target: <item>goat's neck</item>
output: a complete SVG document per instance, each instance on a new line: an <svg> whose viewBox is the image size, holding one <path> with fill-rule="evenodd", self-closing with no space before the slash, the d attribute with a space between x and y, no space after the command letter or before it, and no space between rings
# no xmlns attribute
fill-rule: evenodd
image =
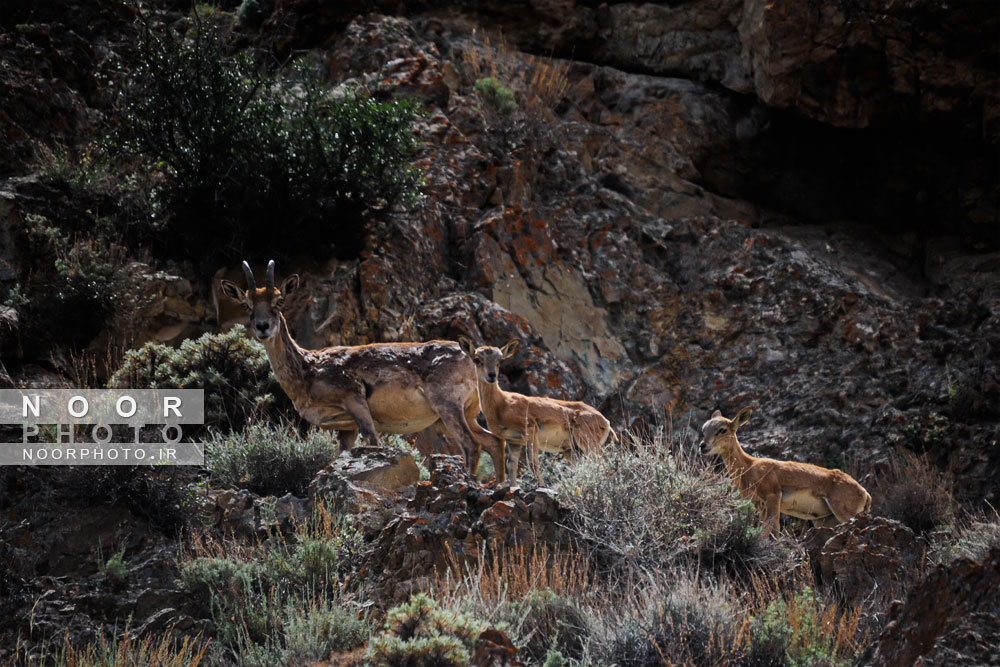
<svg viewBox="0 0 1000 667"><path fill-rule="evenodd" d="M295 390L303 381L306 364L304 350L295 342L290 333L284 315L278 313L279 325L277 335L271 337L264 341L264 345L270 364L279 383L282 387L294 400L296 392Z"/></svg>
<svg viewBox="0 0 1000 667"><path fill-rule="evenodd" d="M498 382L488 383L479 379L479 386L481 409L488 423L496 418L499 412L500 406L505 402L506 398L505 392L500 388Z"/></svg>
<svg viewBox="0 0 1000 667"><path fill-rule="evenodd" d="M753 464L754 458L746 453L739 444L738 440L734 435L730 445L721 450L721 454L727 471L732 479L736 480L738 484L746 472Z"/></svg>

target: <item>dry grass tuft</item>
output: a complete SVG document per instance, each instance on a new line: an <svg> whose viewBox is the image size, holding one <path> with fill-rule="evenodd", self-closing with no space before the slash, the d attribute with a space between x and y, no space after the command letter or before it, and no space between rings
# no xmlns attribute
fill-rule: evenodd
<svg viewBox="0 0 1000 667"><path fill-rule="evenodd" d="M518 52L506 43L501 32L494 42L488 35L484 35L482 46L470 43L462 50L462 66L470 83L489 77L494 78L514 89L520 95L522 107L535 112L548 112L555 108L568 89L569 63L549 57L543 58Z"/></svg>

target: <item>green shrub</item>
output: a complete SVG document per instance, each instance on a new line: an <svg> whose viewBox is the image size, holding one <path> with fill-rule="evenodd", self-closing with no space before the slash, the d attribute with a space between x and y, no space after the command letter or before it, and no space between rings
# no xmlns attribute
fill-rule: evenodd
<svg viewBox="0 0 1000 667"><path fill-rule="evenodd" d="M834 642L829 630L823 628L821 603L813 591L808 587L794 595L790 603L780 598L771 602L763 613L753 618L751 624L751 645L749 653L750 664L763 667L764 665L798 667L839 664L834 648Z"/></svg>
<svg viewBox="0 0 1000 667"><path fill-rule="evenodd" d="M314 475L337 455L338 448L330 433L312 429L304 438L289 426L273 426L257 423L241 431L219 436L205 443L206 463L221 484L245 488L259 495L281 496L287 493L302 497Z"/></svg>
<svg viewBox="0 0 1000 667"><path fill-rule="evenodd" d="M279 412L282 405L287 406L287 400L273 375L263 345L247 336L241 324L226 332L218 334L207 333L195 340L186 340L177 348L149 342L141 348L127 353L120 368L109 381L110 388L151 388L205 389L205 425L221 432L240 431L249 424Z"/></svg>
<svg viewBox="0 0 1000 667"><path fill-rule="evenodd" d="M450 666L463 667L470 664L471 652L478 636L484 628L483 624L462 613L441 608L436 602L423 592L412 596L409 601L390 610L381 633L371 639L366 656L370 664L380 667L446 667Z"/></svg>
<svg viewBox="0 0 1000 667"><path fill-rule="evenodd" d="M781 541L768 538L759 520L757 510L749 500L738 500L732 505L721 507L721 520L711 528L696 533L700 561L703 566L714 571L723 571L728 574L739 576L748 574L758 568L773 569L781 566L781 561L788 556L787 549Z"/></svg>
<svg viewBox="0 0 1000 667"><path fill-rule="evenodd" d="M520 600L509 603L502 616L511 629L514 642L519 646L519 655L537 663L548 661L549 654L553 653L561 658L578 660L582 657L591 629L587 613L577 605L573 599L558 595L549 590L531 592Z"/></svg>
<svg viewBox="0 0 1000 667"><path fill-rule="evenodd" d="M128 567L124 560L124 548L114 554L104 562L100 564L100 570L110 584L112 588L122 588L128 579Z"/></svg>
<svg viewBox="0 0 1000 667"><path fill-rule="evenodd" d="M274 8L274 0L242 0L236 12L237 19L241 22L249 26L259 26L272 12Z"/></svg>
<svg viewBox="0 0 1000 667"><path fill-rule="evenodd" d="M223 647L238 657L241 665L283 665L323 659L332 651L346 650L362 645L370 632L367 622L349 613L335 597L336 583L345 565L352 565L354 553L360 546L360 536L348 520L336 520L320 511L312 523L299 530L296 543L289 544L277 536L256 545L240 559L200 556L183 563L180 570L181 581L187 590L206 603L216 628L216 638Z"/></svg>
<svg viewBox="0 0 1000 667"><path fill-rule="evenodd" d="M198 256L211 247L211 264L256 255L279 256L309 248L322 255L334 247L339 254L357 252L362 241L362 213L390 210L396 202L415 194L418 175L407 163L416 143L410 127L416 105L407 101L380 102L356 90L335 98L325 86L316 67L300 62L284 78L266 71L247 50L232 53L222 29L210 22L198 20L187 37L145 23L133 61L124 70L116 126L107 148L112 155L141 156L162 178L152 197L158 246L173 255Z"/></svg>
<svg viewBox="0 0 1000 667"><path fill-rule="evenodd" d="M511 89L506 87L497 79L493 77L487 77L475 81L474 88L477 94L492 112L501 117L507 117L514 113L518 108L514 93Z"/></svg>
<svg viewBox="0 0 1000 667"><path fill-rule="evenodd" d="M186 491L188 481L193 473L179 466L106 465L102 466L71 466L59 471L59 497L72 506L84 508L97 504L122 505L138 516L143 517L166 534L172 534L190 519L189 500Z"/></svg>

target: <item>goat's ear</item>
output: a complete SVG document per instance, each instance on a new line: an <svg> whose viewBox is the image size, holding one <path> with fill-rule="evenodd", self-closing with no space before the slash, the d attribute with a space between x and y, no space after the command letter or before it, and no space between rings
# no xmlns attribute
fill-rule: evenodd
<svg viewBox="0 0 1000 667"><path fill-rule="evenodd" d="M511 339L501 350L504 359L507 359L511 357L515 354L520 342L518 339Z"/></svg>
<svg viewBox="0 0 1000 667"><path fill-rule="evenodd" d="M722 416L721 410L717 410L711 415L710 419L712 419L717 418Z"/></svg>
<svg viewBox="0 0 1000 667"><path fill-rule="evenodd" d="M468 356L473 357L475 356L475 346L471 339L461 334L458 338L458 342L461 348Z"/></svg>
<svg viewBox="0 0 1000 667"><path fill-rule="evenodd" d="M296 290L300 283L300 276L297 274L292 274L284 279L280 286L279 290L283 296L287 296Z"/></svg>
<svg viewBox="0 0 1000 667"><path fill-rule="evenodd" d="M733 421L733 429L734 431L739 428L745 423L747 422L750 417L752 409L748 406L740 410L737 414Z"/></svg>
<svg viewBox="0 0 1000 667"><path fill-rule="evenodd" d="M224 295L234 301L241 303L244 301L245 295L244 291L239 288L240 287L233 282L228 280L221 280L221 288Z"/></svg>

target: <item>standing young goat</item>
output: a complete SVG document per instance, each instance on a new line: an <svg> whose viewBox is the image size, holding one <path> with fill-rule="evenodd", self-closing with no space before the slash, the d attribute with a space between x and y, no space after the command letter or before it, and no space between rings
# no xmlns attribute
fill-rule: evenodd
<svg viewBox="0 0 1000 667"><path fill-rule="evenodd" d="M595 451L601 448L610 437L617 438L608 421L600 412L585 403L541 397L532 397L502 390L498 383L499 362L514 355L520 341L511 339L502 349L489 346L476 348L469 338L459 337L459 343L468 356L473 359L477 376L481 407L489 430L505 441L507 452L507 476L512 484L516 483L517 470L522 447L527 446L530 460L536 479L540 482L539 450L560 453L569 461L576 453Z"/></svg>
<svg viewBox="0 0 1000 667"><path fill-rule="evenodd" d="M432 341L424 343L392 343L332 347L316 350L303 349L293 340L281 310L286 296L299 285L298 274L286 278L279 288L274 285L274 263L272 259L268 264L265 287L257 288L251 268L247 262L242 263L249 288L245 291L230 281L222 281L223 294L244 306L250 318L250 329L263 344L277 380L303 418L316 426L337 431L342 448L351 448L360 430L369 445L377 446L377 432L404 434L414 433L438 423L461 447L471 474L475 476L481 451L485 449L494 461L499 481L503 481L504 472L502 442L480 427L476 421L480 407L473 365L456 343L448 341Z"/></svg>
<svg viewBox="0 0 1000 667"><path fill-rule="evenodd" d="M811 520L814 525L828 525L832 521L842 524L861 512L867 513L871 506L871 496L857 481L842 471L828 469L810 464L749 456L741 447L736 435L737 429L749 419L752 410L745 406L732 421L726 418L717 410L703 426L703 454L721 454L728 473L744 496L753 501L761 515L769 535L774 536L779 532L780 514Z"/></svg>

